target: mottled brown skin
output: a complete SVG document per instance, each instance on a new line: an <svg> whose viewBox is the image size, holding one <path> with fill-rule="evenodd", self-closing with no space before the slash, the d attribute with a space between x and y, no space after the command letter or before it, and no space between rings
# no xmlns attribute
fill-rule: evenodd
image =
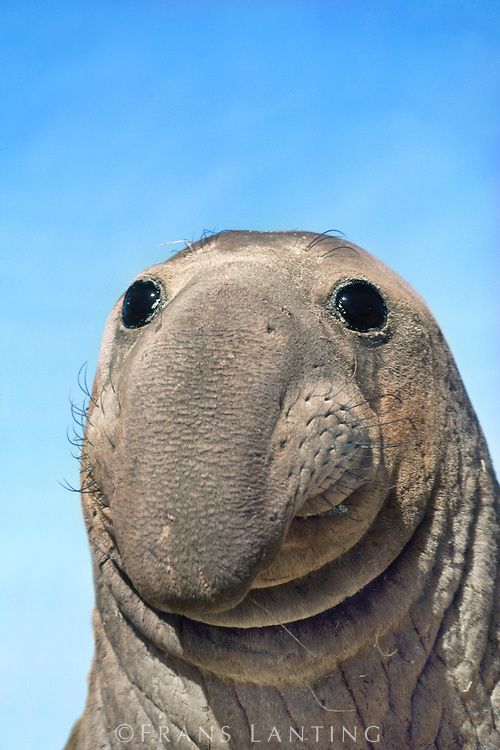
<svg viewBox="0 0 500 750"><path fill-rule="evenodd" d="M139 276L160 281L165 297L154 319L139 329L124 328L119 299L107 323L89 411L82 457L83 503L94 567L96 602L94 621L96 644L86 708L66 747L79 749L123 747L114 733L117 726L128 723L134 733L128 748L345 748L500 748L494 713L499 700L497 536L498 490L484 439L443 336L423 301L396 274L359 248L338 238L302 233L225 232L197 244ZM371 282L386 299L387 323L379 330L362 333L349 329L331 306L332 294L339 285L354 278Z"/></svg>

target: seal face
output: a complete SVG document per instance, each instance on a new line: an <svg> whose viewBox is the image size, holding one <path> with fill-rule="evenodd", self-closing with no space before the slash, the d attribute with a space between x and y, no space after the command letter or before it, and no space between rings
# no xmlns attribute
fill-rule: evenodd
<svg viewBox="0 0 500 750"><path fill-rule="evenodd" d="M484 440L446 344L425 303L402 279L363 249L338 238L301 232L222 232L139 274L115 306L107 323L82 443L82 500L94 563L97 611L95 676L86 713L90 746L107 746L99 716L122 718L135 695L137 716L146 708L159 712L159 726L175 714L179 726L190 712L245 715L247 723L278 702L292 715L304 702L303 688L317 698L304 723L321 723L323 707L311 685L317 680L327 695L384 728L387 749L454 746L457 727L467 726L468 737L495 738L490 701L498 681L499 659L486 647L495 598L497 487ZM195 696L178 707L181 681ZM470 706L464 714L461 686L465 681ZM398 654L393 670L385 661Z"/></svg>
<svg viewBox="0 0 500 750"><path fill-rule="evenodd" d="M87 434L90 442L87 469L105 497L120 565L142 598L157 610L182 614L207 623L244 628L304 620L340 604L375 580L399 554L426 512L426 470L421 446L430 431L428 386L434 377L426 308L392 272L359 248L332 237L311 245L311 236L299 233L258 234L225 232L139 275L117 304L108 324L96 385L98 395ZM396 498L392 489L401 478L415 488ZM416 377L411 358L418 356L422 365ZM383 549L376 541L386 535ZM413 401L400 398L403 390Z"/></svg>

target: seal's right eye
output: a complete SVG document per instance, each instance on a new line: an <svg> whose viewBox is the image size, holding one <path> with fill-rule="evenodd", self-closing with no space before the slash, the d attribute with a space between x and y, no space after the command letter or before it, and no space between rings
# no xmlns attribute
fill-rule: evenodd
<svg viewBox="0 0 500 750"><path fill-rule="evenodd" d="M125 294L122 310L122 321L126 328L138 328L150 322L157 312L159 308L163 298L162 288L158 282L151 280L142 279L134 282L128 289Z"/></svg>

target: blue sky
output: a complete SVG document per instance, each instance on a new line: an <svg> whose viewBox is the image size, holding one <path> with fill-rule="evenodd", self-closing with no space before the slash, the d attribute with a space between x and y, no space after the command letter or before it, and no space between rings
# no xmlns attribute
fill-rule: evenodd
<svg viewBox="0 0 500 750"><path fill-rule="evenodd" d="M0 229L2 256L0 283L4 313L1 318L0 423L2 470L1 574L2 579L1 668L2 733L7 747L42 749L60 747L84 703L86 673L92 650L90 620L92 598L89 559L77 497L60 488L59 478L77 483L77 469L64 434L70 423L68 395L80 398L75 376L85 360L92 374L106 314L136 272L167 257L166 242L225 228L343 230L352 241L369 249L407 278L428 301L449 341L498 465L500 454L498 399L498 326L500 107L500 10L497 2L255 2L251 3L193 2L6 2L0 6Z"/></svg>

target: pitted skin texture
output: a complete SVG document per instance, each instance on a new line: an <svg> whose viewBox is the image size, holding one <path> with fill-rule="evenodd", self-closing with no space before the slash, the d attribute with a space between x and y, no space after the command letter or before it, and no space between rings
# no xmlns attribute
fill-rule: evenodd
<svg viewBox="0 0 500 750"><path fill-rule="evenodd" d="M124 325L121 297L110 315L104 335L82 445L82 499L93 562L96 599L94 616L95 648L86 707L67 744L67 750L106 748L185 748L247 750L254 747L285 748L379 747L388 750L499 748L498 553L498 487L481 430L441 332L424 302L401 278L364 250L337 237L301 232L234 232L214 234L137 276L161 288L161 299L148 322L134 329ZM354 281L369 282L383 297L388 316L380 326L363 332L351 328L334 303L337 290Z"/></svg>

